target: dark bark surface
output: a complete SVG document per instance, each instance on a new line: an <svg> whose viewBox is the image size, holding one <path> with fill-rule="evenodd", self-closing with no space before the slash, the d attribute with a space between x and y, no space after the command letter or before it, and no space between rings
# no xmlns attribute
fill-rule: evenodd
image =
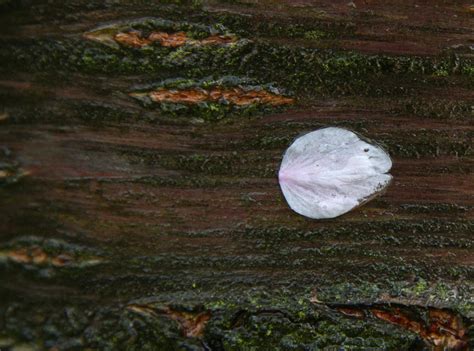
<svg viewBox="0 0 474 351"><path fill-rule="evenodd" d="M154 1L0 1L0 350L148 349L153 350L257 350L382 349L386 350L469 349L473 306L474 228L473 63L474 35L473 6L463 1ZM290 211L281 193L276 176L283 152L297 135L328 125L349 128L383 145L392 155L394 180L385 194L336 220L307 220ZM151 91L178 92L173 101L159 104L146 95ZM203 93L233 94L231 104L208 100L195 103ZM94 30L103 25L111 27L99 36ZM266 94L266 103L257 103L257 93Z"/></svg>

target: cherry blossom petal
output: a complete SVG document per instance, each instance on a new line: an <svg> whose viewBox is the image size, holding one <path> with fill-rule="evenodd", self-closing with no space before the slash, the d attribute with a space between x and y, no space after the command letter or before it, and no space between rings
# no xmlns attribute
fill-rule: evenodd
<svg viewBox="0 0 474 351"><path fill-rule="evenodd" d="M381 147L364 142L355 133L341 128L331 127L311 132L295 140L287 150L283 158L279 173L279 180L282 191L290 207L296 212L304 216L316 219L337 217L364 203L387 187L393 177L388 172L393 164L389 156Z"/></svg>

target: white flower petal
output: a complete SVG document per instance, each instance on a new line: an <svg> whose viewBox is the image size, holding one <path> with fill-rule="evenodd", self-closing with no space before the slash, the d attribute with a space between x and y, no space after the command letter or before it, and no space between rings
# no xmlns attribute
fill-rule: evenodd
<svg viewBox="0 0 474 351"><path fill-rule="evenodd" d="M370 199L373 195L384 189L390 182L392 177L387 173L392 165L389 155L381 148L361 140L355 133L341 128L329 127L309 133L295 140L285 153L279 173L279 182L284 195L289 205L295 212L314 219L329 218L334 218L347 212Z"/></svg>

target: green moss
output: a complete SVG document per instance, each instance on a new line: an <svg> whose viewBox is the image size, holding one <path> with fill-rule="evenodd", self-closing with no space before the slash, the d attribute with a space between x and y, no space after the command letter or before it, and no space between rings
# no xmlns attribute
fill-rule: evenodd
<svg viewBox="0 0 474 351"><path fill-rule="evenodd" d="M424 279L420 279L413 289L414 293L417 295L419 295L426 291L428 286L426 281Z"/></svg>
<svg viewBox="0 0 474 351"><path fill-rule="evenodd" d="M442 214L460 214L464 213L468 211L470 207L468 206L463 206L453 203L427 203L423 204L401 204L400 207L408 213L417 214L439 213Z"/></svg>
<svg viewBox="0 0 474 351"><path fill-rule="evenodd" d="M283 240L287 242L304 239L310 239L331 240L329 239L367 240L383 243L393 237L396 237L396 242L391 242L392 245L423 247L447 247L453 245L453 247L472 248L472 243L464 237L455 235L474 231L474 221L463 220L453 221L447 219L393 219L395 220L373 221L369 221L362 223L355 223L348 225L341 224L335 225L328 225L321 228L308 230L292 227L279 226L275 227L256 227L248 226L243 233L244 237L264 239L277 243ZM453 237L443 235L448 233ZM407 232L411 235L402 235Z"/></svg>
<svg viewBox="0 0 474 351"><path fill-rule="evenodd" d="M472 305L468 297L471 293L472 288L469 281L463 283L453 282L430 282L418 276L417 281L413 282L394 280L382 280L377 283L366 281L361 281L357 283L345 283L337 284L326 287L319 287L314 293L323 304L336 305L340 304L345 305L360 305L383 304L397 303L415 307L421 307L430 306L440 308L450 308L465 317L471 317Z"/></svg>
<svg viewBox="0 0 474 351"><path fill-rule="evenodd" d="M377 345L408 345L414 341L408 335L393 328L384 328L376 325L369 325L365 322L334 316L329 319L326 311L308 303L301 304L291 297L280 295L280 300L276 300L266 294L256 292L250 296L241 300L240 309L234 316L232 322L228 328L223 328L219 325L214 325L222 321L211 321L206 336L215 343L217 338L223 345L225 349L233 350L270 348L275 349L292 349L299 350L316 348L345 347L353 349L362 349ZM250 307L246 302L250 301Z"/></svg>
<svg viewBox="0 0 474 351"><path fill-rule="evenodd" d="M168 169L181 170L187 172L186 176L199 175L225 175L234 177L239 176L246 176L257 175L266 177L274 175L275 171L271 155L260 154L260 155L251 154L244 157L236 152L231 152L219 155L219 154L210 155L206 153L176 154L158 154L149 150L139 150L128 149L126 150L117 150L117 152L128 159L132 164L159 165Z"/></svg>
<svg viewBox="0 0 474 351"><path fill-rule="evenodd" d="M448 132L434 131L419 131L415 132L394 134L390 136L381 138L380 141L387 147L390 154L405 157L416 157L416 158L429 156L436 157L443 155L452 155L460 157L465 156L471 156L474 151L470 142L474 133L471 132L461 133L465 135L454 136ZM410 140L409 144L406 140Z"/></svg>
<svg viewBox="0 0 474 351"><path fill-rule="evenodd" d="M178 49L159 47L149 48L145 50L124 48L119 50L102 46L100 44L70 39L72 40L42 40L19 42L4 42L0 51L0 59L5 62L3 70L19 69L55 71L60 66L62 70L119 74L158 73L166 70L171 73L179 71L183 78L200 78L209 74L246 76L265 82L275 82L280 86L300 94L331 94L344 95L348 94L382 96L390 94L403 95L410 94L429 83L441 85L445 82L439 80L453 79L463 74L465 68L471 65L470 61L447 55L433 58L412 56L364 55L353 52L288 47L240 40L234 44L223 47L215 46L184 46ZM441 77L429 78L441 69L448 72L449 77Z"/></svg>
<svg viewBox="0 0 474 351"><path fill-rule="evenodd" d="M316 40L323 39L348 38L353 37L355 32L355 25L347 22L327 21L311 18L302 18L300 17L296 20L289 15L277 20L273 18L258 18L236 14L231 14L224 12L219 13L203 15L202 20L222 23L232 31L244 37L260 39L276 37L281 38Z"/></svg>
<svg viewBox="0 0 474 351"><path fill-rule="evenodd" d="M390 155L407 158L436 157L447 155L454 155L459 157L472 155L474 151L470 142L474 136L471 131L461 131L454 134L450 131L442 130L419 130L410 132L400 131L395 131L389 134L374 135L373 138L389 151ZM302 132L325 126L324 123L314 122L306 125L296 124L282 124L264 132L259 132L257 136L251 135L244 141L238 144L240 148L246 150L254 148L262 150L280 150L286 147ZM365 127L360 121L339 121L331 124L363 132Z"/></svg>
<svg viewBox="0 0 474 351"><path fill-rule="evenodd" d="M19 303L10 303L8 318L9 324L3 327L3 335L18 345L26 340L25 334L18 333L19 330L28 330L30 338L37 340L39 346L51 347L60 341L74 343L80 340L78 347L104 349L122 347L133 350L161 347L165 348L196 347L203 344L213 349L243 350L267 348L305 350L303 349L344 348L365 350L369 348L408 349L419 345L420 341L417 335L386 322L374 318L354 319L333 310L333 306L387 306L395 304L414 313L423 313L427 306L449 306L462 313L469 311L467 302L470 295L469 284L435 284L420 280L414 283L403 281L381 281L377 283L362 281L329 285L322 281L318 284L299 287L297 293L286 284L282 288L274 286L270 291L264 287L240 287L236 295L234 288L222 285L211 289L212 293L206 290L204 281L195 288L188 286L186 290L181 290L175 285L172 290L173 302L170 306L168 294L154 295L126 301L118 305L112 302L95 305L43 297L43 302L26 300ZM196 314L207 310L211 316L200 339L183 337L181 324L158 312L168 306L180 311ZM135 312L127 308L129 304L146 306L154 312ZM5 309L0 308L0 316L4 317ZM31 305L35 305L35 314L31 313ZM194 281L201 280L197 273ZM127 281L123 279L122 284L129 285Z"/></svg>
<svg viewBox="0 0 474 351"><path fill-rule="evenodd" d="M319 30L312 30L305 32L304 35L303 35L305 39L312 40L317 40L321 39L325 37L325 33Z"/></svg>

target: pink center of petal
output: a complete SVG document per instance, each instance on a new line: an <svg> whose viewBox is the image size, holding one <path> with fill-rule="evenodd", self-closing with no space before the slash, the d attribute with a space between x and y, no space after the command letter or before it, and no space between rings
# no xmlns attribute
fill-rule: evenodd
<svg viewBox="0 0 474 351"><path fill-rule="evenodd" d="M296 179L297 179L297 175L294 170L287 169L285 170L280 170L279 175L279 181L283 183L289 184L292 183L294 184Z"/></svg>

